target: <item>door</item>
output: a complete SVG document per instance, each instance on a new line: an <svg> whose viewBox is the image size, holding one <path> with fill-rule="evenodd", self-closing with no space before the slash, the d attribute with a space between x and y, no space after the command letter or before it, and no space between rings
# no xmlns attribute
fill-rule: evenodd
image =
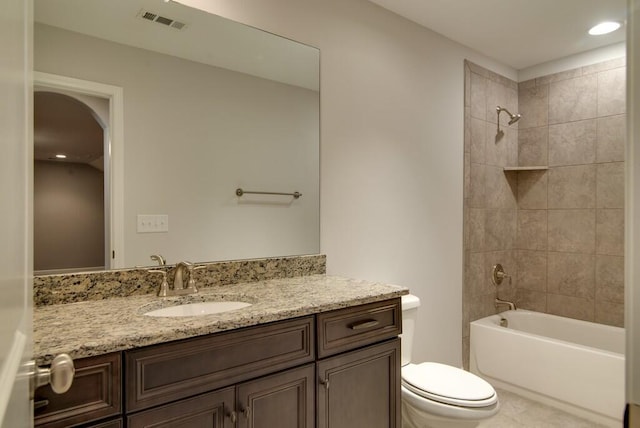
<svg viewBox="0 0 640 428"><path fill-rule="evenodd" d="M26 378L18 375L21 365L31 357L32 328L31 321L32 316L31 275L32 270L31 241L32 217L30 196L32 167L32 123L31 87L32 27L32 0L3 0L0 4L0 49L0 145L2 152L0 159L0 277L0 371L0 426L7 428L29 427L32 423L32 411Z"/></svg>
<svg viewBox="0 0 640 428"><path fill-rule="evenodd" d="M315 387L314 382L315 367L314 363L304 366L244 383L237 386L237 428L313 428L315 419L314 408L315 401L314 392Z"/></svg>
<svg viewBox="0 0 640 428"><path fill-rule="evenodd" d="M400 395L400 339L396 338L390 341L342 354L319 361L317 365L319 383L317 393L317 428L401 428Z"/></svg>

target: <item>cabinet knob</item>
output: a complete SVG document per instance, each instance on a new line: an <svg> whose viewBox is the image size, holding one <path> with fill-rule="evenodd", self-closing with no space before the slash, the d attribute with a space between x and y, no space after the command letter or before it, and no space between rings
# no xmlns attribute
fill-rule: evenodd
<svg viewBox="0 0 640 428"><path fill-rule="evenodd" d="M35 391L38 387L50 384L52 390L57 394L62 394L68 391L72 385L75 372L73 361L69 355L65 354L60 354L53 359L50 368L38 368L33 360L25 364L26 374L29 378L31 398L33 398Z"/></svg>

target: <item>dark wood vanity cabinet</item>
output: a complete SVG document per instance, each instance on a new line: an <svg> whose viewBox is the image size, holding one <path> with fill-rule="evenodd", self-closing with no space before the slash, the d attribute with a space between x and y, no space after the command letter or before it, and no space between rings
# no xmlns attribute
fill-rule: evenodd
<svg viewBox="0 0 640 428"><path fill-rule="evenodd" d="M59 395L54 393L48 385L37 389L34 398L34 426L44 428L57 428L73 426L117 427L116 422L108 422L113 425L86 425L92 422L120 416L122 411L122 402L121 398L122 386L121 353L115 353L81 359L74 361L76 371L73 383L70 389L67 393Z"/></svg>
<svg viewBox="0 0 640 428"><path fill-rule="evenodd" d="M401 330L400 298L324 313L126 351L121 354L110 354L112 361L123 362L122 388L125 405L113 409L113 413L96 415L91 418L60 420L58 425L42 425L42 417L36 416L36 426L72 426L114 428L180 427L267 428L400 428L400 342L397 337ZM98 388L80 381L73 386L81 392ZM82 366L94 358L89 358L76 361L79 374ZM50 397L51 402L63 401L62 396Z"/></svg>

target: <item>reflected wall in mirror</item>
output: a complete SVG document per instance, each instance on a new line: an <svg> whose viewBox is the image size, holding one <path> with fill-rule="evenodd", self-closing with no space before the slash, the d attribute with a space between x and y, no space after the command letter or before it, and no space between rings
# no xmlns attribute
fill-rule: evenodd
<svg viewBox="0 0 640 428"><path fill-rule="evenodd" d="M159 0L35 0L34 65L36 76L40 73L122 88L122 113L109 106L111 115L123 114L122 141L106 140L105 172L107 269L151 265L151 254L162 254L169 264L182 260L198 262L319 253L319 53L318 49L171 2ZM141 233L139 215L166 215L168 232ZM236 196L235 189L302 193L302 197L252 195ZM53 144L45 129L34 132L35 144ZM71 92L36 84L36 91L60 93L85 101ZM49 273L61 269L82 270L83 266L41 265ZM57 227L51 223L39 233Z"/></svg>

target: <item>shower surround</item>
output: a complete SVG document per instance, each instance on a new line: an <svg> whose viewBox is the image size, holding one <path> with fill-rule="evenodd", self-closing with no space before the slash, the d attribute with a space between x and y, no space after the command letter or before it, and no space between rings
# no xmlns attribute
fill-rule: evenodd
<svg viewBox="0 0 640 428"><path fill-rule="evenodd" d="M624 213L625 60L622 58L517 83L469 62L465 62L465 139L463 335L464 363L468 368L469 322L497 312L494 303L496 289L489 278L493 264L501 263L512 280L503 282L498 291L500 298L514 301L521 308L616 326L623 326L624 302L623 265ZM496 109L498 105L523 115L519 122L508 127L506 117L501 118L502 138L497 134ZM528 171L503 171L504 166L548 166L548 170Z"/></svg>

